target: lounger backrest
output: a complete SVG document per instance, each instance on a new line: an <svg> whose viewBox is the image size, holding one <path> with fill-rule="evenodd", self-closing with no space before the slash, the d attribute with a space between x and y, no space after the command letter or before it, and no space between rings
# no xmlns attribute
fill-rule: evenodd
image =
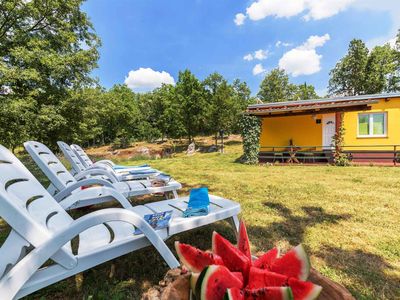
<svg viewBox="0 0 400 300"><path fill-rule="evenodd" d="M24 147L45 175L49 178L51 182L59 191L72 184L77 181L60 161L54 153L46 146L41 143L33 141L29 141L24 143Z"/></svg>
<svg viewBox="0 0 400 300"><path fill-rule="evenodd" d="M64 155L71 165L73 169L73 170L76 174L86 170L81 161L69 145L64 142L60 141L57 142L57 143Z"/></svg>
<svg viewBox="0 0 400 300"><path fill-rule="evenodd" d="M38 181L14 155L7 149L0 145L0 216L12 229L5 242L1 245L0 252L0 278L11 269L17 262L23 258L28 250L33 247L37 247L51 238L53 232L68 227L73 220L66 212L52 197ZM66 246L61 251L61 256L71 261L75 260L71 252L71 248Z"/></svg>
<svg viewBox="0 0 400 300"><path fill-rule="evenodd" d="M72 144L71 147L75 152L79 158L80 158L83 165L83 166L87 168L93 165L93 161L90 158L80 146L76 144Z"/></svg>

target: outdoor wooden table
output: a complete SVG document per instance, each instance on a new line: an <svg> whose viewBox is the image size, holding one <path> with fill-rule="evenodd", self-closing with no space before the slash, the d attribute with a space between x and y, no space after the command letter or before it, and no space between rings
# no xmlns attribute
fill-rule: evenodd
<svg viewBox="0 0 400 300"><path fill-rule="evenodd" d="M290 157L289 158L287 161L287 163L295 163L299 164L300 163L296 156L298 150L300 150L300 148L295 146L291 146L289 149L289 153L288 151Z"/></svg>
<svg viewBox="0 0 400 300"><path fill-rule="evenodd" d="M183 271L179 269L173 269L168 271L163 280L160 281L158 285L151 288L144 294L142 296L142 300L191 300L190 281L190 273L181 272ZM312 269L308 280L323 287L318 299L321 300L356 300L346 288L324 276L315 270Z"/></svg>

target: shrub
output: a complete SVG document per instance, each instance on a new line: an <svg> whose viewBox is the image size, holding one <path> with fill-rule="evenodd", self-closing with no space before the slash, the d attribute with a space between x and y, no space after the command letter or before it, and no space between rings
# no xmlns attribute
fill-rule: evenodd
<svg viewBox="0 0 400 300"><path fill-rule="evenodd" d="M241 162L247 164L258 164L259 141L261 130L261 122L258 117L250 116L243 114L240 121L240 125L241 133L243 140L243 155L241 158Z"/></svg>

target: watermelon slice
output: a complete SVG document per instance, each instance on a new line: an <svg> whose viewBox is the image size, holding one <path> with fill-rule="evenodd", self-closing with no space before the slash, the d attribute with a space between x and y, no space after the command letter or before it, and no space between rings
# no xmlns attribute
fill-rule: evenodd
<svg viewBox="0 0 400 300"><path fill-rule="evenodd" d="M293 277L304 281L308 278L310 271L310 262L308 257L302 245L300 244L288 252L283 256L277 259L271 264L270 269L273 272L285 275L289 277Z"/></svg>
<svg viewBox="0 0 400 300"><path fill-rule="evenodd" d="M238 249L244 254L245 254L249 261L252 261L250 245L246 227L244 221L240 221L239 230L238 245Z"/></svg>
<svg viewBox="0 0 400 300"><path fill-rule="evenodd" d="M231 272L233 275L243 283L244 283L244 278L242 273L240 272Z"/></svg>
<svg viewBox="0 0 400 300"><path fill-rule="evenodd" d="M291 289L288 287L264 287L266 288L256 289L248 289L244 290L244 300L293 300L293 295Z"/></svg>
<svg viewBox="0 0 400 300"><path fill-rule="evenodd" d="M253 267L250 269L247 288L252 289L257 289L262 288L268 286L274 287L287 286L288 281L287 283L288 278L287 276L276 273L270 272L266 270L261 269Z"/></svg>
<svg viewBox="0 0 400 300"><path fill-rule="evenodd" d="M288 281L288 285L291 287L294 297L295 300L312 300L317 299L322 290L322 287L313 283L305 281L301 281L294 278L289 278Z"/></svg>
<svg viewBox="0 0 400 300"><path fill-rule="evenodd" d="M279 256L279 250L278 248L274 248L270 250L253 262L253 266L258 268L265 269L270 269L272 264Z"/></svg>
<svg viewBox="0 0 400 300"><path fill-rule="evenodd" d="M224 296L224 300L244 300L244 292L241 290L237 288L229 288L231 289L227 289L225 294Z"/></svg>
<svg viewBox="0 0 400 300"><path fill-rule="evenodd" d="M220 265L212 265L207 267L201 272L196 284L196 299L203 300L219 300L223 299L225 293L228 288L236 288L240 289L242 287L243 283L235 276L224 266Z"/></svg>
<svg viewBox="0 0 400 300"><path fill-rule="evenodd" d="M203 251L192 246L176 241L175 243L175 247L177 254L183 265L184 265L194 273L199 273L207 266L215 264L219 265L223 264L221 257L210 252Z"/></svg>
<svg viewBox="0 0 400 300"><path fill-rule="evenodd" d="M199 277L200 273L191 273L190 280L190 287L193 292L195 291L196 284ZM233 275L242 282L242 286L244 286L244 281L243 276L241 272L231 272L232 276Z"/></svg>
<svg viewBox="0 0 400 300"><path fill-rule="evenodd" d="M312 300L316 299L319 295L322 289L323 288L310 282L302 281L298 280L294 278L290 278L284 275L252 267L250 270L249 275L248 288L255 289L261 288L266 286L271 287L289 286L291 289L295 300Z"/></svg>
<svg viewBox="0 0 400 300"><path fill-rule="evenodd" d="M248 257L241 252L233 245L231 243L216 232L213 232L212 241L212 247L213 253L221 257L224 264L230 271L235 272L241 272L246 282L251 262L249 261Z"/></svg>

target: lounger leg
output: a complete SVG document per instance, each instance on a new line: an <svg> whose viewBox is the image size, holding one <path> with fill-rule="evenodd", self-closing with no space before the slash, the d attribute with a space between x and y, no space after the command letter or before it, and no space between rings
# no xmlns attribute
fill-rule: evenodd
<svg viewBox="0 0 400 300"><path fill-rule="evenodd" d="M177 192L178 191L174 190L172 192L175 200L176 199L179 197Z"/></svg>
<svg viewBox="0 0 400 300"><path fill-rule="evenodd" d="M234 216L229 219L229 221L231 224L236 235L238 234L239 230L239 219L237 215Z"/></svg>

